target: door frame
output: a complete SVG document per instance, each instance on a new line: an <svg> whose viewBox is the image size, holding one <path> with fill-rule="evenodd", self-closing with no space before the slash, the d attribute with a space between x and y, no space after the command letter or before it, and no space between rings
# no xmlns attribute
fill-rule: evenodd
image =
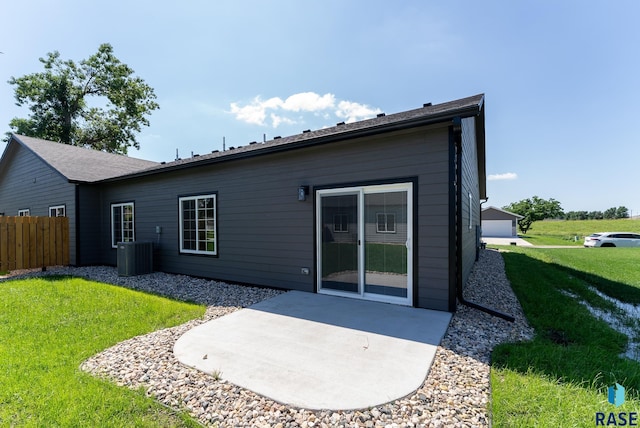
<svg viewBox="0 0 640 428"><path fill-rule="evenodd" d="M416 203L415 196L417 191L414 179L382 183L351 184L347 186L328 186L320 188L315 188L314 210L315 220L315 237L316 293L323 294L411 306L415 304L415 273L416 269L415 264L417 249L416 218ZM393 192L407 191L407 230L406 234L407 244L407 297L401 297L372 293L367 293L364 286L365 274L364 268L365 264L365 217L364 202L366 194ZM363 245L358 245L358 293L322 288L322 205L321 200L323 196L336 196L357 193L358 239Z"/></svg>

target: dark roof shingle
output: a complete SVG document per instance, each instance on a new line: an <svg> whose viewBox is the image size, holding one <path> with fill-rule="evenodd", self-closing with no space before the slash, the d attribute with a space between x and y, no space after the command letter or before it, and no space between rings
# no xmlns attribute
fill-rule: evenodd
<svg viewBox="0 0 640 428"><path fill-rule="evenodd" d="M484 94L477 95L435 105L427 104L420 108L389 115L379 115L375 118L349 123L340 123L335 126L312 131L305 131L299 134L281 138L277 137L272 140L262 143L253 143L243 146L223 151L215 151L211 153L164 163L153 166L144 171L135 172L127 175L143 175L152 174L171 169L179 169L206 163L223 161L240 157L255 156L263 153L284 150L332 141L336 139L344 139L354 136L359 136L366 132L380 132L394 129L447 121L456 116L466 117L478 114L483 110Z"/></svg>
<svg viewBox="0 0 640 428"><path fill-rule="evenodd" d="M133 173L158 165L156 162L134 158L128 156L108 153L92 149L79 147L26 136L13 134L11 138L30 150L47 164L56 170L71 182L93 182Z"/></svg>

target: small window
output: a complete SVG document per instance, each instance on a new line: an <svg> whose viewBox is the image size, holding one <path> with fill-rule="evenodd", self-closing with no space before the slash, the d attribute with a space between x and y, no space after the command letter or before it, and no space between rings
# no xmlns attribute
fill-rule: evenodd
<svg viewBox="0 0 640 428"><path fill-rule="evenodd" d="M216 219L217 211L215 194L204 195L185 197L179 197L180 235L180 252L185 253L213 255L217 255L217 223Z"/></svg>
<svg viewBox="0 0 640 428"><path fill-rule="evenodd" d="M30 216L30 209L21 209L19 210L18 211L18 216Z"/></svg>
<svg viewBox="0 0 640 428"><path fill-rule="evenodd" d="M53 206L49 207L49 216L52 217L65 217L66 215L66 208L63 204L59 206Z"/></svg>
<svg viewBox="0 0 640 428"><path fill-rule="evenodd" d="M335 214L334 217L333 227L333 231L339 233L345 233L349 231L348 225L348 214Z"/></svg>
<svg viewBox="0 0 640 428"><path fill-rule="evenodd" d="M396 215L393 213L377 213L377 233L396 233Z"/></svg>
<svg viewBox="0 0 640 428"><path fill-rule="evenodd" d="M113 204L111 206L112 246L113 248L117 247L118 242L130 242L134 241L134 203L132 202L125 203Z"/></svg>

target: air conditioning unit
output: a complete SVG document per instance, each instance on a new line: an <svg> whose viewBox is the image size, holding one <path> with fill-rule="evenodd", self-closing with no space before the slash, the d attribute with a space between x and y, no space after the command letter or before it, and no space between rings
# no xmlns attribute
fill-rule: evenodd
<svg viewBox="0 0 640 428"><path fill-rule="evenodd" d="M121 242L117 244L117 267L119 276L132 276L153 273L153 242Z"/></svg>

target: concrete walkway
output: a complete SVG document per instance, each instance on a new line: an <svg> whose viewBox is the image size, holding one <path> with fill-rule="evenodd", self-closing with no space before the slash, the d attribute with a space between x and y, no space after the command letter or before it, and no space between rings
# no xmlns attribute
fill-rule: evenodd
<svg viewBox="0 0 640 428"><path fill-rule="evenodd" d="M426 378L435 355L436 349L445 333L451 318L450 313L309 293L291 291L201 325L185 333L174 345L174 354L182 363L208 373L217 374L223 379L282 403L306 409L350 410L371 407L406 396L420 387Z"/></svg>
<svg viewBox="0 0 640 428"><path fill-rule="evenodd" d="M484 242L488 245L514 245L513 243L518 246L524 246L531 247L534 245L519 237L482 237L482 242Z"/></svg>

